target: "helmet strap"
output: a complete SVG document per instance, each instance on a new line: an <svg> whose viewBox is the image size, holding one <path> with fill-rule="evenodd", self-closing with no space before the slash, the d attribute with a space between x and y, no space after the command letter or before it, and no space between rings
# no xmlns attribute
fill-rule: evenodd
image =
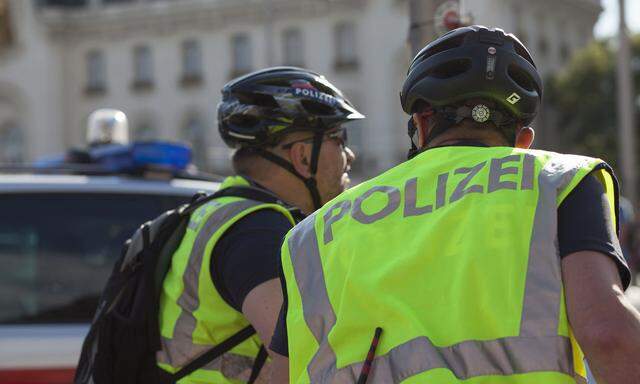
<svg viewBox="0 0 640 384"><path fill-rule="evenodd" d="M314 207L314 210L320 209L322 205L319 191L317 186L317 182L315 177L317 172L321 148L324 136L324 132L321 130L317 130L314 136L312 147L310 169L311 177L305 180L305 184L310 193Z"/></svg>
<svg viewBox="0 0 640 384"><path fill-rule="evenodd" d="M321 146L323 141L324 136L324 132L318 130L314 135L313 140L311 157L310 172L313 178L317 172L318 165Z"/></svg>
<svg viewBox="0 0 640 384"><path fill-rule="evenodd" d="M411 148L409 150L407 154L407 159L411 159L420 153L419 149L416 144L417 137L417 128L412 117L410 117L407 124L407 132L410 139Z"/></svg>
<svg viewBox="0 0 640 384"><path fill-rule="evenodd" d="M411 147L408 153L408 160L428 149L428 144L432 142L437 136L441 134L455 124L463 119L458 119L456 113L452 114L445 109L433 109L433 113L428 118L428 124L430 128L429 132L425 139L425 143L422 148L418 148L415 142L417 139L416 134L418 129L415 124L412 118L409 119L408 124L408 132L411 142Z"/></svg>
<svg viewBox="0 0 640 384"><path fill-rule="evenodd" d="M458 115L455 108L447 107L434 109L434 114L430 118L429 124L431 128L425 140L425 147L432 142L435 138L443 133L454 125L459 123L465 118Z"/></svg>
<svg viewBox="0 0 640 384"><path fill-rule="evenodd" d="M283 168L301 180L309 191L313 204L315 210L319 209L322 206L319 192L317 186L315 175L317 168L317 161L319 157L319 150L315 151L315 142L316 140L314 136L314 146L312 152L311 171L311 177L307 178L300 174L289 161L262 148L257 149L256 153L265 159ZM322 143L322 133L320 139L320 146ZM314 152L318 152L318 154L314 156Z"/></svg>

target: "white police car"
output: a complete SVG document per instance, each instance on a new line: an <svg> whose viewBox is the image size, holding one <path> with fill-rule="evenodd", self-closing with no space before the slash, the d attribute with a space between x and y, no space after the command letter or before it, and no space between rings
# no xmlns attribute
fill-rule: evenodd
<svg viewBox="0 0 640 384"><path fill-rule="evenodd" d="M97 163L62 168L57 159L41 166L37 170L0 172L0 384L71 383L82 343L102 289L124 242L140 224L191 199L197 191L214 192L220 185L214 180L199 180L192 176L180 177L172 167L183 168L186 162L176 160L175 153L168 155L172 160L167 161L167 148L133 145L90 154L99 159ZM156 158L150 155L154 150Z"/></svg>

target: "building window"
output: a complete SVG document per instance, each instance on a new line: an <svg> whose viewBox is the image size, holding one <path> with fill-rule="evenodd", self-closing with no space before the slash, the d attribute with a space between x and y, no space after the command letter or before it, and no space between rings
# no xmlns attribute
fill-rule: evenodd
<svg viewBox="0 0 640 384"><path fill-rule="evenodd" d="M231 46L232 44L232 66L231 77L235 77L250 72L252 67L252 61L251 42L250 37L246 34L239 34L232 37Z"/></svg>
<svg viewBox="0 0 640 384"><path fill-rule="evenodd" d="M284 63L287 65L300 66L304 66L304 44L301 30L296 28L288 29L283 32L283 49Z"/></svg>
<svg viewBox="0 0 640 384"><path fill-rule="evenodd" d="M94 50L87 53L86 58L86 69L87 73L86 86L85 92L89 94L100 94L105 92L106 88L106 67L103 52L96 50Z"/></svg>
<svg viewBox="0 0 640 384"><path fill-rule="evenodd" d="M196 115L192 115L187 120L180 133L180 138L191 145L193 154L193 163L201 169L206 169L208 166L206 149L207 151L206 136L206 126L200 118Z"/></svg>
<svg viewBox="0 0 640 384"><path fill-rule="evenodd" d="M134 78L132 86L137 90L143 90L153 88L153 63L151 49L147 46L139 46L134 48Z"/></svg>
<svg viewBox="0 0 640 384"><path fill-rule="evenodd" d="M336 70L352 70L358 68L358 61L356 51L357 42L356 41L356 29L354 24L345 22L336 25L334 34L335 46L335 66Z"/></svg>
<svg viewBox="0 0 640 384"><path fill-rule="evenodd" d="M199 42L195 40L185 40L182 45L182 61L183 71L181 83L185 86L199 85L202 80L202 55L201 46Z"/></svg>
<svg viewBox="0 0 640 384"><path fill-rule="evenodd" d="M24 146L22 133L17 124L11 122L0 126L0 164L16 164L21 163L24 159Z"/></svg>

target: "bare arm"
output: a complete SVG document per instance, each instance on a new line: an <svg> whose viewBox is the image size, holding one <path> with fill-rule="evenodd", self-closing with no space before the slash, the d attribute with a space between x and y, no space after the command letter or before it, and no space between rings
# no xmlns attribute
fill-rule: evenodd
<svg viewBox="0 0 640 384"><path fill-rule="evenodd" d="M244 301L242 307L243 314L252 325L256 331L263 344L273 360L274 354L268 347L271 341L283 299L281 285L279 279L271 279L257 286L249 292ZM266 364L263 368L256 383L268 383L271 376L270 370L272 364Z"/></svg>
<svg viewBox="0 0 640 384"><path fill-rule="evenodd" d="M289 384L289 361L288 357L283 356L276 353L272 353L273 359L271 382L273 384Z"/></svg>
<svg viewBox="0 0 640 384"><path fill-rule="evenodd" d="M562 263L562 270L569 321L578 342L584 351L591 368L600 384L640 383L640 313L632 307L624 295L617 268L613 260L601 253L590 251L580 251L564 257Z"/></svg>
<svg viewBox="0 0 640 384"><path fill-rule="evenodd" d="M249 292L244 301L242 307L242 312L255 329L263 344L268 347L270 344L283 300L281 285L279 279L271 279L259 285Z"/></svg>

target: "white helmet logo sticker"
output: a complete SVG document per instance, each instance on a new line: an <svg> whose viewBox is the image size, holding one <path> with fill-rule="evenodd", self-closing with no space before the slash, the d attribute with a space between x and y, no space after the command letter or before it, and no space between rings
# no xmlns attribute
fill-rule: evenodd
<svg viewBox="0 0 640 384"><path fill-rule="evenodd" d="M482 123L486 122L490 117L490 109L486 106L482 104L479 104L474 107L473 108L471 112L473 120L477 122Z"/></svg>
<svg viewBox="0 0 640 384"><path fill-rule="evenodd" d="M516 104L521 98L518 94L514 92L506 99L510 104Z"/></svg>

